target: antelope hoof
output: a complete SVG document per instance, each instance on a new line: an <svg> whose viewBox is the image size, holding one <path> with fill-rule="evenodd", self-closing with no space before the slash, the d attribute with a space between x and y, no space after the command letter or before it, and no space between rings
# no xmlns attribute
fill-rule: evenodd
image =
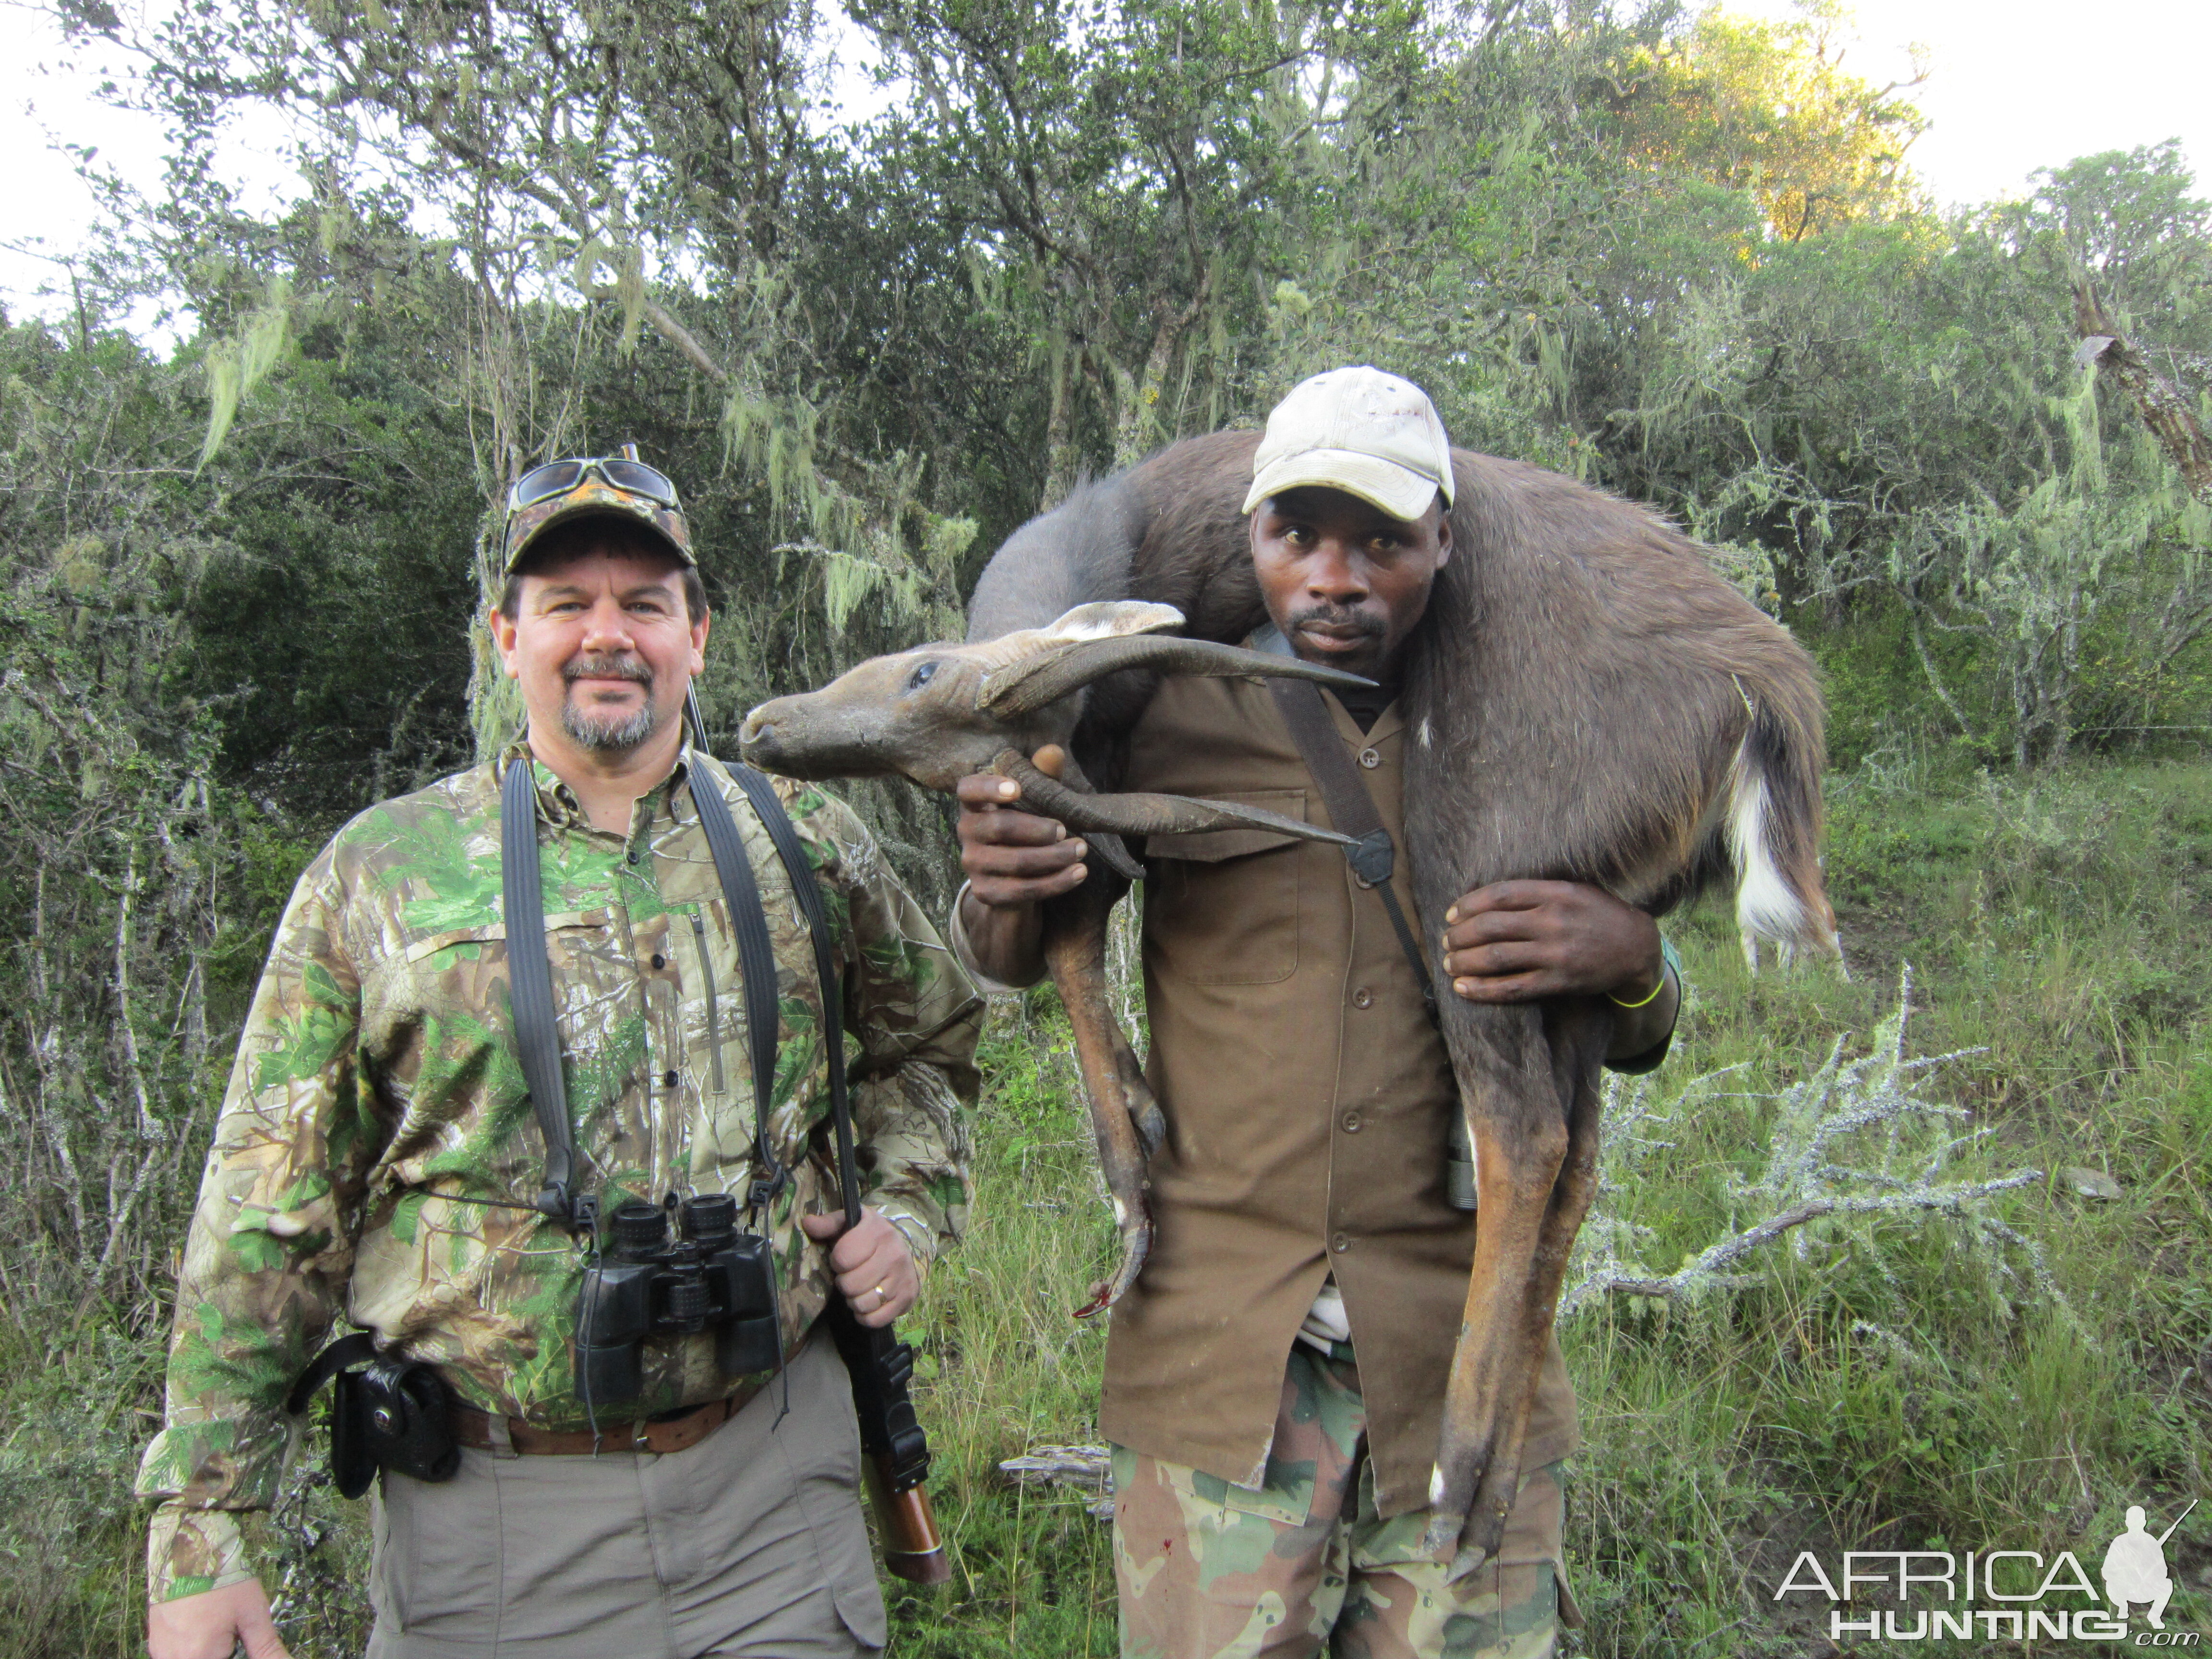
<svg viewBox="0 0 2212 1659"><path fill-rule="evenodd" d="M1492 1553L1468 1544L1462 1547L1447 1571L1445 1577L1447 1583L1457 1583L1478 1571L1491 1559Z"/></svg>
<svg viewBox="0 0 2212 1659"><path fill-rule="evenodd" d="M1134 1055L1124 1042L1116 1051L1116 1068L1129 1115L1137 1134L1146 1165L1158 1154L1167 1136L1165 1116Z"/></svg>
<svg viewBox="0 0 2212 1659"><path fill-rule="evenodd" d="M1085 1321L1112 1307L1136 1280L1149 1254L1150 1226L1147 1219L1139 1219L1136 1225L1124 1228L1121 1236L1122 1257L1113 1276L1093 1285L1089 1300L1075 1311L1074 1318Z"/></svg>
<svg viewBox="0 0 2212 1659"><path fill-rule="evenodd" d="M1464 1516L1432 1512L1423 1540L1422 1552L1433 1560L1452 1559L1452 1577L1457 1575L1458 1565L1455 1558L1464 1525Z"/></svg>
<svg viewBox="0 0 2212 1659"><path fill-rule="evenodd" d="M1455 1582L1497 1554L1518 1483L1492 1443L1486 1452L1484 1448L1491 1435L1477 1435L1456 1457L1447 1445L1444 1457L1433 1468L1430 1492L1431 1519L1424 1538L1424 1549L1432 1560L1449 1563L1447 1582Z"/></svg>
<svg viewBox="0 0 2212 1659"><path fill-rule="evenodd" d="M1458 1583L1497 1555L1516 1493L1497 1489L1502 1483L1491 1480L1486 1469L1476 1476L1474 1498L1465 1512L1457 1512L1459 1504L1434 1512L1423 1543L1433 1559L1448 1562L1447 1583ZM1445 1482L1441 1469L1434 1478L1434 1488L1442 1490Z"/></svg>
<svg viewBox="0 0 2212 1659"><path fill-rule="evenodd" d="M1452 1515L1432 1515L1423 1541L1423 1552L1431 1559L1447 1564L1446 1583L1458 1583L1472 1574L1494 1557L1502 1542L1504 1516L1500 1514L1490 1528L1470 1527L1465 1518ZM1486 1531L1494 1534L1486 1539L1479 1534Z"/></svg>

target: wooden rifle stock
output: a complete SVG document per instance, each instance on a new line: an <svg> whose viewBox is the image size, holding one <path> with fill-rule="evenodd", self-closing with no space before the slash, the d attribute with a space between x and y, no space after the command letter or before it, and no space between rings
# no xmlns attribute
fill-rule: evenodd
<svg viewBox="0 0 2212 1659"><path fill-rule="evenodd" d="M864 1459L863 1474L876 1516L884 1567L894 1577L921 1585L942 1585L952 1578L951 1565L924 1486L931 1456L908 1395L914 1352L887 1328L866 1328L834 1287L824 1315L851 1377Z"/></svg>

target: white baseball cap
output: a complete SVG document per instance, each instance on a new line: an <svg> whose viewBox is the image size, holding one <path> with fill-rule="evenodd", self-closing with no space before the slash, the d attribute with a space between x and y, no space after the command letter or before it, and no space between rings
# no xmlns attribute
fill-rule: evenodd
<svg viewBox="0 0 2212 1659"><path fill-rule="evenodd" d="M1302 486L1322 486L1350 492L1402 521L1419 519L1440 491L1448 507L1453 497L1450 444L1440 419L1427 395L1413 383L1366 365L1330 370L1299 383L1273 410L1254 460L1255 478L1242 510L1248 514L1267 498Z"/></svg>

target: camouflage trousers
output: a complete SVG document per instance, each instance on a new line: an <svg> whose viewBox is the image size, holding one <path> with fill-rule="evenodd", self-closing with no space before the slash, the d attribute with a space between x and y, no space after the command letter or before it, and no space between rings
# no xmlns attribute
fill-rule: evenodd
<svg viewBox="0 0 2212 1659"><path fill-rule="evenodd" d="M1113 1447L1115 1560L1121 1610L1122 1659L1551 1659L1561 1617L1563 1497L1557 1463L1525 1475L1498 1556L1455 1583L1421 1548L1427 1512L1379 1517L1365 1449L1366 1418L1355 1364L1297 1345L1291 1351L1264 1485L1252 1490L1118 1446Z"/></svg>

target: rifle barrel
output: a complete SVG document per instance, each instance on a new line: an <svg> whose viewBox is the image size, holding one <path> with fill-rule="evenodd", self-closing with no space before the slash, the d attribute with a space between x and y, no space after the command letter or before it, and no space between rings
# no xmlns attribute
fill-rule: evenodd
<svg viewBox="0 0 2212 1659"><path fill-rule="evenodd" d="M2160 1535L2157 1540L2161 1548L2186 1516L2197 1505L2198 1500L2192 1499L2189 1504L2163 1534Z"/></svg>

